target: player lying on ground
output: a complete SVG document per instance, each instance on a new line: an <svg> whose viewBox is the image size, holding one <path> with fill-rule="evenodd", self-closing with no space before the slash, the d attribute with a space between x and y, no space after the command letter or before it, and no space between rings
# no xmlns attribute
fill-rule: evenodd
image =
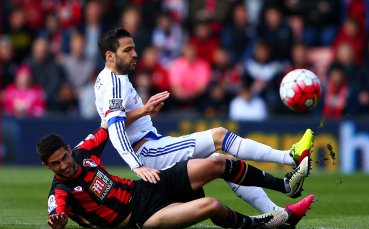
<svg viewBox="0 0 369 229"><path fill-rule="evenodd" d="M256 141L242 138L222 127L215 128L205 131L179 137L163 136L158 133L151 120L150 114L156 114L164 104L163 103L169 96L168 92L159 93L151 97L145 106L129 80L128 74L134 70L136 65L137 55L134 42L130 34L125 29L116 29L108 32L100 38L99 43L100 53L105 61L105 68L100 72L95 85L96 106L102 122L107 122L109 126L109 134L113 145L132 170L136 172L142 179L155 183L159 179L158 170L165 168L179 161L195 158L205 158L210 156L216 151L220 149L240 159L277 163L297 167L305 157L309 157L313 142L312 131L308 129L302 139L289 150L277 150ZM242 198L248 202L262 213L268 212L274 209L282 209L270 200L266 193L259 187L245 187L230 183L231 188ZM312 201L299 205L299 211L305 213ZM299 214L290 224L295 225L305 214ZM290 206L285 209L291 213L292 209ZM297 193L292 197L297 197L301 193Z"/></svg>
<svg viewBox="0 0 369 229"><path fill-rule="evenodd" d="M48 223L51 228L65 228L69 217L83 227L122 227L127 226L135 228L176 228L189 226L210 218L215 225L230 228L251 228L262 226L273 228L285 223L289 215L284 210L276 210L259 216L247 216L230 209L211 197L204 197L203 185L217 178L221 178L237 184L259 186L290 195L299 191L308 171L308 158L304 159L297 168L284 178L277 178L240 160L229 160L222 157L213 157L179 162L170 168L159 172L160 181L155 184L142 180L134 181L111 175L105 169L100 159L104 147L108 139L108 131L103 127L79 144L73 151L58 134L51 134L44 136L37 144L37 152L45 167L52 170L55 174L48 200L48 208L49 216Z"/></svg>

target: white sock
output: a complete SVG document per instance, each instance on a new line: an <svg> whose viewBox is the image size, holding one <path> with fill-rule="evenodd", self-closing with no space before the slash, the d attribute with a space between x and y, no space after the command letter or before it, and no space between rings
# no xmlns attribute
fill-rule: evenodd
<svg viewBox="0 0 369 229"><path fill-rule="evenodd" d="M270 200L268 196L264 191L262 188L253 186L240 186L240 185L227 182L228 184L237 195L242 199L247 202L260 212L263 214L273 210L283 209Z"/></svg>
<svg viewBox="0 0 369 229"><path fill-rule="evenodd" d="M250 139L245 139L238 136L229 131L228 132L223 141L222 146L222 150L231 154L240 159L244 160L248 160L264 162L271 162L286 165L295 166L295 163L293 159L290 155L288 150L276 150L269 146L255 141Z"/></svg>

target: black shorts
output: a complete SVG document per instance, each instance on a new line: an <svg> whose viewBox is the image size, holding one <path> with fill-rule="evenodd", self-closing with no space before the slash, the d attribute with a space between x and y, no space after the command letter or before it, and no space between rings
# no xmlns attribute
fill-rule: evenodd
<svg viewBox="0 0 369 229"><path fill-rule="evenodd" d="M141 228L146 221L155 213L161 209L173 203L186 202L206 196L202 188L198 190L193 190L191 187L187 171L187 165L188 161L181 161L170 168L165 170L161 170L160 177L161 180L156 184L152 184L141 180L135 181L135 188L131 202L132 214L128 225L133 228Z"/></svg>

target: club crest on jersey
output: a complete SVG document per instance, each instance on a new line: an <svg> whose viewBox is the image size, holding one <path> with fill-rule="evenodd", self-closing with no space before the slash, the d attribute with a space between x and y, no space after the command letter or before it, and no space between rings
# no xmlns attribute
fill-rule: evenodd
<svg viewBox="0 0 369 229"><path fill-rule="evenodd" d="M83 166L86 167L97 167L98 166L96 162L91 159L84 159L83 162Z"/></svg>
<svg viewBox="0 0 369 229"><path fill-rule="evenodd" d="M56 209L57 207L56 200L54 195L50 195L48 199L48 212L50 213Z"/></svg>
<svg viewBox="0 0 369 229"><path fill-rule="evenodd" d="M107 196L114 185L114 183L109 176L105 174L102 170L98 169L89 187L89 191L101 202L103 202Z"/></svg>
<svg viewBox="0 0 369 229"><path fill-rule="evenodd" d="M123 105L123 100L121 99L112 99L110 100L109 101L109 110L116 111L121 110L123 111L124 109L122 103Z"/></svg>

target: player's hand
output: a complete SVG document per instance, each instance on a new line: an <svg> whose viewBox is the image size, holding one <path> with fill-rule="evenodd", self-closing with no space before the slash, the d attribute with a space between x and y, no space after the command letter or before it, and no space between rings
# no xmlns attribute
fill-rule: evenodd
<svg viewBox="0 0 369 229"><path fill-rule="evenodd" d="M49 216L49 218L47 222L50 227L50 228L55 229L64 229L68 222L68 216L63 212L59 214L54 214Z"/></svg>
<svg viewBox="0 0 369 229"><path fill-rule="evenodd" d="M169 98L170 93L168 91L164 91L156 94L152 96L144 106L144 110L145 114L149 115L153 115L159 112L160 110L164 105L164 101Z"/></svg>
<svg viewBox="0 0 369 229"><path fill-rule="evenodd" d="M157 183L159 180L160 182L160 176L159 178L160 171L149 167L143 166L142 166L135 169L134 170L135 173L145 181L147 182L147 181L151 183Z"/></svg>

